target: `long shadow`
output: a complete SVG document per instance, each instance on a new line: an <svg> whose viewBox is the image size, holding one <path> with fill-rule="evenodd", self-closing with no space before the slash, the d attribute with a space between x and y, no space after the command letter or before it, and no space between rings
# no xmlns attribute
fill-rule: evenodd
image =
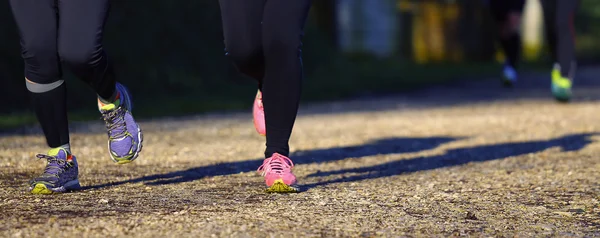
<svg viewBox="0 0 600 238"><path fill-rule="evenodd" d="M457 140L463 138L439 137L431 137L429 138L391 138L378 140L362 145L304 151L300 151L292 154L291 156L296 164L319 163L341 160L348 158L368 156L382 154L389 154L414 152L436 148L442 144ZM129 180L83 187L83 189L93 189L132 183L144 182L149 185L159 185L179 183L192 181L207 177L215 176L236 174L242 172L249 172L255 170L264 160L260 158L246 161L229 162L206 166L203 166L175 172L147 176Z"/></svg>
<svg viewBox="0 0 600 238"><path fill-rule="evenodd" d="M563 151L576 151L581 149L593 141L587 138L595 134L574 134L548 140L509 143L453 149L442 155L427 157L421 157L405 160L396 161L374 166L325 172L321 172L309 175L308 177L317 177L350 173L357 173L362 174L332 180L303 185L301 189L305 190L319 186L336 183L349 182L386 177L407 173L437 169L437 168L457 166L473 162L482 162L533 153L545 150L554 147L561 147Z"/></svg>

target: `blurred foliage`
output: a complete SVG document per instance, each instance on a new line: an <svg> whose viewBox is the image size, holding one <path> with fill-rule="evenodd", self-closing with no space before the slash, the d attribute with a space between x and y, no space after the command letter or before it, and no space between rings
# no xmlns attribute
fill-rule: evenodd
<svg viewBox="0 0 600 238"><path fill-rule="evenodd" d="M596 23L600 22L600 1L594 0L581 0L581 4L576 15L575 20L577 51L578 56L580 60L597 62L598 57L600 54L600 25Z"/></svg>
<svg viewBox="0 0 600 238"><path fill-rule="evenodd" d="M440 0L428 0L424 1L412 0L399 0L398 4L404 27L403 35L410 36L409 40L403 41L406 45L402 47L405 51L403 56L411 58L418 63L441 62L489 61L493 59L495 49L494 40L493 22L489 14L489 10L481 0L466 0L462 1Z"/></svg>

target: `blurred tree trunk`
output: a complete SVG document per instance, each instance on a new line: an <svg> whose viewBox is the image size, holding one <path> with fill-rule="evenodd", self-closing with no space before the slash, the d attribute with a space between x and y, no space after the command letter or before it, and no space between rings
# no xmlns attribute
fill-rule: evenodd
<svg viewBox="0 0 600 238"><path fill-rule="evenodd" d="M400 8L403 12L402 16L404 22L403 26L412 28L409 31L404 27L403 32L412 35L409 39L412 50L412 58L419 63L446 61L458 62L465 60L476 61L489 60L493 59L495 50L495 41L492 22L488 10L480 0L466 0L462 1L440 0L398 0ZM407 25L408 20L412 23Z"/></svg>
<svg viewBox="0 0 600 238"><path fill-rule="evenodd" d="M396 0L379 0L375 1L371 0L367 0L363 6L364 16L367 24L364 27L364 48L370 52L380 57L388 57L393 55L398 46L397 31L399 30L398 13L395 7L396 5Z"/></svg>
<svg viewBox="0 0 600 238"><path fill-rule="evenodd" d="M495 24L491 16L490 11L480 0L466 0L464 1L460 1L462 11L461 18L458 24L461 29L460 40L465 51L465 55L467 59L477 61L486 61L493 60L496 52L496 39Z"/></svg>
<svg viewBox="0 0 600 238"><path fill-rule="evenodd" d="M398 15L395 6L397 0L339 0L336 6L338 16L337 21L339 32L338 38L340 46L344 52L363 54L364 53L382 57L388 57L394 54L398 45Z"/></svg>
<svg viewBox="0 0 600 238"><path fill-rule="evenodd" d="M398 14L398 21L399 29L397 33L398 45L396 53L402 58L409 59L413 58L413 49L412 33L414 17L415 17L414 6L416 4L411 4L411 0L398 0L397 4Z"/></svg>
<svg viewBox="0 0 600 238"><path fill-rule="evenodd" d="M427 1L412 1L413 6L414 18L412 29L413 53L415 61L421 63L447 61L453 58L452 55L460 55L460 50L455 47L456 36L456 32L455 28L458 10L456 4L449 4L442 0L429 0Z"/></svg>

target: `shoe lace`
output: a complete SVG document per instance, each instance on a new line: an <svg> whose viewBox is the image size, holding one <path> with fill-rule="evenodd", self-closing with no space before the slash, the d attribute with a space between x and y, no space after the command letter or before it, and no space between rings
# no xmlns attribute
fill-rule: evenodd
<svg viewBox="0 0 600 238"><path fill-rule="evenodd" d="M108 131L109 137L113 139L118 138L124 137L126 132L125 111L120 107L113 110L102 112L102 119L105 121L106 127Z"/></svg>
<svg viewBox="0 0 600 238"><path fill-rule="evenodd" d="M43 154L38 154L35 156L39 159L45 159L47 160L47 164L46 166L43 174L46 175L59 176L57 175L63 172L64 172L65 168L67 165L67 161L62 159L60 159L55 156L51 156Z"/></svg>
<svg viewBox="0 0 600 238"><path fill-rule="evenodd" d="M294 166L294 165L291 159L282 155L275 153L274 155L269 158L265 159L263 163L257 170L257 172L261 173L262 176L264 176L268 173L275 173L279 175L286 174L284 173L289 173Z"/></svg>

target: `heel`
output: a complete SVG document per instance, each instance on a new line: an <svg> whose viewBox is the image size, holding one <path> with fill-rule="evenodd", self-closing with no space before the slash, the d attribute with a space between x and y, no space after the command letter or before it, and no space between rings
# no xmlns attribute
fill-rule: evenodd
<svg viewBox="0 0 600 238"><path fill-rule="evenodd" d="M64 190L70 191L77 190L81 189L81 187L80 183L78 179L76 179L71 181L70 181L64 184L66 185L62 186L66 189Z"/></svg>

